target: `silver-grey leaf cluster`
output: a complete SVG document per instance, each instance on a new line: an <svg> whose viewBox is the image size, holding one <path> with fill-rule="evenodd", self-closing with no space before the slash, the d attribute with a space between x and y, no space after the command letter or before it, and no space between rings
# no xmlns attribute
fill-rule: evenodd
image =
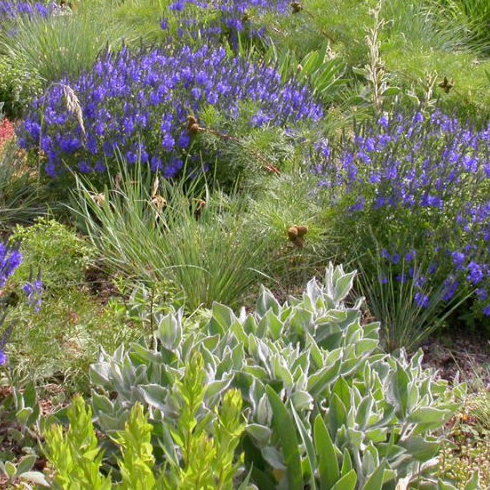
<svg viewBox="0 0 490 490"><path fill-rule="evenodd" d="M438 432L458 408L455 398L464 392L464 384L450 389L444 381L436 380L432 372L422 367L422 355L420 351L410 359L402 352L398 357L385 353L380 349L378 323L362 324L362 299L354 301L351 296L355 273L345 273L341 266L334 268L330 263L323 284L314 279L309 282L301 298L291 298L282 306L268 289L262 287L254 313L243 310L237 315L225 305L214 304L207 324L197 326L183 317L181 312L161 317L152 340L133 344L129 348L119 347L112 356L102 351L99 362L91 367L91 377L94 387L92 402L97 423L103 431L109 432L122 429L133 403L140 402L147 406L154 429L154 446L164 448L168 441L165 435L178 416L175 402L175 383L182 378L189 359L199 353L204 357L207 383L206 394L199 417L203 419L217 406L225 391L232 387L240 388L244 401L244 416L247 422L246 434L239 449L244 453L245 473L258 488L305 489L392 489L414 485L421 475L429 474L439 447ZM162 450L160 462L164 464L165 454ZM430 477L424 481L430 488Z"/></svg>

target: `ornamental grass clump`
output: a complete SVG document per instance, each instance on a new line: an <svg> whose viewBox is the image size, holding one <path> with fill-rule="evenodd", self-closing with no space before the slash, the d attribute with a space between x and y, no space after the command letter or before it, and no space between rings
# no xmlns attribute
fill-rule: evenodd
<svg viewBox="0 0 490 490"><path fill-rule="evenodd" d="M318 121L322 116L322 109L314 101L307 87L292 81L282 84L279 74L271 67L251 63L236 57L229 57L223 48L214 49L204 46L195 51L185 47L173 52L158 50L132 52L125 48L116 54L105 54L95 64L92 70L72 82L66 80L53 84L40 99L35 101L20 130L19 143L24 149L41 151L46 173L53 178L67 172L66 168L86 174L105 171L107 163L114 163L116 154L122 154L130 164L140 161L166 178L172 178L185 169L189 173L212 166L220 156L211 148L199 147L199 135L210 132L220 140L229 141L236 127L243 131L266 126L282 127L300 121ZM213 127L205 127L201 115L215 114Z"/></svg>
<svg viewBox="0 0 490 490"><path fill-rule="evenodd" d="M466 325L490 315L490 198L490 163L488 149L490 127L476 130L436 111L430 117L422 114L383 116L373 124L355 127L353 136L344 137L337 149L324 143L317 146L320 165L313 166L319 181L320 193L331 207L333 221L341 237L339 250L345 257L357 260L365 278L364 288L375 314L385 322L385 339L390 349L402 345L411 348L423 340L432 328L440 324L466 297L471 296L465 303Z"/></svg>

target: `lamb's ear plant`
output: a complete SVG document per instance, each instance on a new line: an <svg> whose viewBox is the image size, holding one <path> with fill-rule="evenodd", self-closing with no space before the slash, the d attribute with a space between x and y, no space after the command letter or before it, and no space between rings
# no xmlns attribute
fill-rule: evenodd
<svg viewBox="0 0 490 490"><path fill-rule="evenodd" d="M261 488L280 488L303 489L305 485L315 489L394 488L401 479L408 485L429 478L440 443L440 431L458 407L455 397L465 392L464 384L449 390L446 382L435 380L431 371L423 368L421 351L408 360L403 351L397 356L386 354L379 348L379 324L361 325L361 299L354 301L351 295L355 272L345 273L342 268L329 265L324 284L311 280L301 298L292 298L282 306L266 288L262 288L254 314L243 311L237 316L229 307L214 303L208 320L195 324L184 320L181 312L161 317L152 341L143 340L128 347L120 346L113 355L101 352L100 361L90 368L94 390L91 401L96 423L102 432L110 435L122 429L128 419L131 407L138 403L145 405L155 429L152 440L157 461L166 461L164 471L168 474L184 440L191 439L190 449L200 441L197 430L209 425L208 419L227 398L230 387L241 390L246 427L236 451L243 453L244 475L250 474L250 482ZM182 415L189 411L179 393L185 386L193 387L193 407L190 411L198 422L192 430L178 430ZM190 382L189 365L193 366L194 381ZM197 388L204 383L205 390Z"/></svg>

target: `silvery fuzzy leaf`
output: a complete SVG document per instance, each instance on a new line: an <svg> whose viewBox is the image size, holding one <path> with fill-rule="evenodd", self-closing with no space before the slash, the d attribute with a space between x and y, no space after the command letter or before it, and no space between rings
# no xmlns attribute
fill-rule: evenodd
<svg viewBox="0 0 490 490"><path fill-rule="evenodd" d="M37 485L45 487L49 487L50 486L43 473L36 471L28 471L19 475L19 478L23 480L34 484Z"/></svg>
<svg viewBox="0 0 490 490"><path fill-rule="evenodd" d="M270 359L270 364L272 368L273 375L276 379L280 379L283 383L285 388L289 390L293 385L293 379L291 374L284 359L278 355L273 355Z"/></svg>
<svg viewBox="0 0 490 490"><path fill-rule="evenodd" d="M270 426L272 418L272 408L268 399L267 395L265 393L260 399L257 405L256 414L255 412L255 417L258 423L262 425Z"/></svg>
<svg viewBox="0 0 490 490"><path fill-rule="evenodd" d="M354 279L358 271L354 271L349 273L348 273L337 278L335 282L333 299L335 303L339 303L344 300L352 289Z"/></svg>
<svg viewBox="0 0 490 490"><path fill-rule="evenodd" d="M293 403L294 407L298 412L306 410L312 410L314 401L313 397L309 393L305 391L295 391L291 396L291 402Z"/></svg>
<svg viewBox="0 0 490 490"><path fill-rule="evenodd" d="M303 335L307 332L313 334L315 322L313 321L313 317L312 313L301 307L295 308L295 310L293 315L289 319L289 327L293 329L299 335Z"/></svg>
<svg viewBox="0 0 490 490"><path fill-rule="evenodd" d="M113 415L115 411L114 405L109 398L103 395L99 395L99 394L93 391L92 393L91 400L94 411Z"/></svg>
<svg viewBox="0 0 490 490"><path fill-rule="evenodd" d="M229 330L233 323L238 321L233 311L228 307L224 305L214 302L212 308L212 316L207 326L208 330L211 334L219 334L223 335Z"/></svg>
<svg viewBox="0 0 490 490"><path fill-rule="evenodd" d="M332 366L327 366L324 368L311 375L308 380L308 390L313 396L317 396L324 391L327 386L337 379L341 366L341 362L337 362Z"/></svg>
<svg viewBox="0 0 490 490"><path fill-rule="evenodd" d="M261 452L264 459L270 466L276 470L286 470L286 468L282 454L276 449L273 447L269 446L264 448L263 448Z"/></svg>
<svg viewBox="0 0 490 490"><path fill-rule="evenodd" d="M358 356L362 356L363 355L371 352L377 348L379 343L377 340L369 339L363 339L356 342L355 348L357 357Z"/></svg>
<svg viewBox="0 0 490 490"><path fill-rule="evenodd" d="M253 423L247 425L245 429L248 434L258 442L262 445L266 445L270 440L272 434L272 430L267 426Z"/></svg>
<svg viewBox="0 0 490 490"><path fill-rule="evenodd" d="M271 292L271 291L263 286L261 286L258 298L256 304L256 312L259 317L263 317L270 309L276 315L278 315L281 309L280 305Z"/></svg>
<svg viewBox="0 0 490 490"><path fill-rule="evenodd" d="M305 292L306 294L310 299L313 304L317 304L316 303L318 299L323 299L324 293L324 292L323 288L315 278L314 278L307 282Z"/></svg>
<svg viewBox="0 0 490 490"><path fill-rule="evenodd" d="M355 418L358 425L361 430L365 430L370 420L374 402L373 398L371 394L367 394L357 406L356 414Z"/></svg>
<svg viewBox="0 0 490 490"><path fill-rule="evenodd" d="M161 319L159 323L155 334L159 341L169 350L176 350L180 343L182 338L181 314L168 314Z"/></svg>
<svg viewBox="0 0 490 490"><path fill-rule="evenodd" d="M96 385L103 386L107 385L109 383L110 373L110 369L109 365L105 362L98 362L90 366L89 375L91 382Z"/></svg>
<svg viewBox="0 0 490 490"><path fill-rule="evenodd" d="M228 373L230 374L225 375L224 379L220 380L216 380L208 383L206 386L205 395L207 399L211 399L223 393L230 385L233 379L233 373Z"/></svg>
<svg viewBox="0 0 490 490"><path fill-rule="evenodd" d="M162 363L162 353L153 351L139 344L132 344L131 351L129 355L132 361L136 363Z"/></svg>
<svg viewBox="0 0 490 490"><path fill-rule="evenodd" d="M257 332L257 336L263 337L266 333L273 340L277 340L279 339L284 326L283 322L282 322L271 309L269 309L259 322Z"/></svg>
<svg viewBox="0 0 490 490"><path fill-rule="evenodd" d="M149 384L139 386L142 397L147 404L160 410L164 412L166 399L168 395L168 391L167 389L155 384Z"/></svg>
<svg viewBox="0 0 490 490"><path fill-rule="evenodd" d="M440 445L439 441L434 438L426 438L419 436L413 436L404 441L400 441L398 444L399 446L404 448L412 457L419 461L427 461L434 457L437 453L439 449Z"/></svg>

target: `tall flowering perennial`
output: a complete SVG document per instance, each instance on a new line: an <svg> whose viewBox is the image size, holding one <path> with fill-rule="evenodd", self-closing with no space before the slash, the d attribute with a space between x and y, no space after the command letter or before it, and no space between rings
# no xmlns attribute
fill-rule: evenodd
<svg viewBox="0 0 490 490"><path fill-rule="evenodd" d="M7 280L19 266L22 261L22 255L17 249L13 249L6 246L2 243L0 243L0 291L2 287L3 288Z"/></svg>
<svg viewBox="0 0 490 490"><path fill-rule="evenodd" d="M42 3L21 2L9 1L0 1L0 29L6 26L10 26L12 22L21 17L33 18L36 17L46 18L52 13L52 5L46 5Z"/></svg>
<svg viewBox="0 0 490 490"><path fill-rule="evenodd" d="M212 0L208 1L196 0L177 0L169 6L166 15L161 22L161 28L166 31L169 26L169 20L176 22L179 27L177 32L180 37L186 31L193 37L198 29L207 39L219 38L222 34L229 34L232 42L236 42L237 34L245 32L251 37L263 37L264 28L255 29L253 21L254 17L269 13L284 15L292 11L290 0ZM206 17L203 11L210 17L204 24L201 20Z"/></svg>
<svg viewBox="0 0 490 490"><path fill-rule="evenodd" d="M0 293L8 278L9 278L22 262L22 257L20 253L17 249L10 249L0 242ZM0 366L4 365L6 361L5 348L11 330L8 326L0 336ZM0 310L0 327L1 327L5 318L5 313Z"/></svg>
<svg viewBox="0 0 490 490"><path fill-rule="evenodd" d="M2 327L7 314L6 309L2 301L2 291L8 280L19 266L22 264L22 255L18 249L14 247L10 247L0 242L0 327ZM31 278L28 283L25 284L22 289L26 296L27 300L27 304L33 308L36 313L40 310L43 288L43 284L41 280L41 274L39 270L36 279ZM6 361L5 347L12 330L12 326L8 325L0 334L0 366L4 365Z"/></svg>
<svg viewBox="0 0 490 490"><path fill-rule="evenodd" d="M198 121L203 110L213 108L226 116L227 123L211 129L225 133L239 117L246 117L249 125L256 127L268 125L283 126L302 120L316 121L322 117L322 110L313 100L307 88L291 81L284 84L275 70L267 66L253 64L236 57L228 57L224 49L214 49L204 46L194 52L186 46L174 52L155 50L132 53L125 48L117 54L105 54L95 65L92 70L72 82L65 80L51 87L41 99L35 101L20 130L19 146L29 150L40 147L46 158L45 170L52 178L62 173L65 164L85 174L104 171L106 162L121 153L131 165L139 159L168 179L179 173L190 156L194 133L188 123L190 115Z"/></svg>
<svg viewBox="0 0 490 490"><path fill-rule="evenodd" d="M345 137L337 150L324 142L317 146L319 164L314 166L322 192L334 206L340 206L344 211L340 224L347 239L361 247L364 253L371 252L374 243L378 254L375 261L387 272L378 279L387 286L393 280L400 285L410 283L413 287L413 300L416 306L422 309L428 308L436 303L447 304L459 293L473 291L478 313L490 316L490 164L489 152L490 126L478 132L436 111L430 117L422 114L383 116L374 124L355 128L354 137Z"/></svg>

